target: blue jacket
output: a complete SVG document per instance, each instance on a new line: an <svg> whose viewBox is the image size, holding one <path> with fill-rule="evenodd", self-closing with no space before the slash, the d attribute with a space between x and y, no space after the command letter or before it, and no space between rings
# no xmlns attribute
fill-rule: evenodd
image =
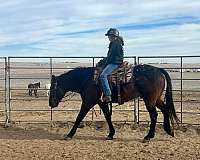
<svg viewBox="0 0 200 160"><path fill-rule="evenodd" d="M123 63L123 58L124 54L123 47L123 40L120 38L116 38L116 40L115 40L111 42L110 41L109 48L106 59L105 58L106 62L106 66L108 64L119 64Z"/></svg>

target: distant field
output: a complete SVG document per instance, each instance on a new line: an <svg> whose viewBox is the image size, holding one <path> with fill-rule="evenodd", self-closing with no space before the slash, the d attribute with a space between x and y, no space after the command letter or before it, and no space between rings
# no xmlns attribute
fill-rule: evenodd
<svg viewBox="0 0 200 160"><path fill-rule="evenodd" d="M46 95L45 84L49 83L50 79L50 75L51 71L48 63L12 63L11 66L10 76L11 96L12 99L11 104L11 110L48 110L48 112L41 111L33 112L35 111L23 112L13 112L12 115L13 120L26 121L36 120L41 121L49 121L51 114L50 110L48 106L48 98ZM183 80L182 82L183 96L182 94L183 99L182 110L181 107L181 102L175 102L176 107L178 112L179 111L199 113L200 111L200 81L196 80ZM128 102L122 106L118 106L114 108L113 120L118 121L133 121L133 112L129 111L114 111L119 109L124 110L124 109L129 110L133 109L133 102L131 102L131 107ZM84 63L57 63L53 65L52 74L59 75L70 70L75 67L86 66L92 66L92 64ZM181 101L181 91L180 93L181 85L181 72L169 72L172 79L174 93L174 101ZM75 120L77 112L67 111L61 112L55 111L53 113L53 120ZM27 87L29 83L34 83L37 82L41 82L41 87L39 91L39 98L29 97ZM79 110L80 102L76 101L60 103L60 107L56 110ZM191 114L183 114L183 122L188 123L200 123L200 119L198 114L195 115ZM200 72L183 72L183 79L200 79ZM98 112L91 112L86 118L86 120L91 120L92 118L96 120L102 120L105 118ZM168 68L174 68L178 67L177 64L151 64L159 67ZM148 121L149 117L147 113L141 112L139 117L141 121ZM2 89L0 93L2 95L0 101L3 102L4 100L4 83L1 83L1 87ZM200 64L188 64L184 66L191 68L195 67L200 67ZM142 101L140 105L140 110L146 110ZM0 109L3 110L5 109L4 103L0 103ZM162 116L160 116L158 120L162 121ZM1 78L3 78L3 73L1 73ZM96 107L96 111L100 108ZM75 99L80 99L80 97L76 98L78 94Z"/></svg>

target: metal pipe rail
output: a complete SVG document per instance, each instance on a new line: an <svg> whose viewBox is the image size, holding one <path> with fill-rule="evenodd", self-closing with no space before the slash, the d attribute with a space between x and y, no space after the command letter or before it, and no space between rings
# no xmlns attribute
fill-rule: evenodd
<svg viewBox="0 0 200 160"><path fill-rule="evenodd" d="M87 61L90 67L94 67L96 61L103 57L69 57L27 57L21 56L23 57L11 57L5 58L7 57L0 58L1 59L5 60L5 67L1 70L4 70L5 74L4 78L0 78L0 81L5 81L5 105L6 121L8 122L12 120L12 112L32 112L36 111L40 112L50 112L50 120L54 122L53 116L54 112L73 111L80 111L71 109L67 110L56 110L48 109L50 110L34 109L35 110L27 109L14 109L13 102L23 101L27 98L27 94L25 97L20 97L21 94L16 95L20 98L13 97L13 92L18 91L22 92L28 90L28 88L16 86L14 88L14 81L18 81L23 80L27 81L40 80L44 82L46 81L50 81L51 77L54 73L58 74L61 72L58 70L63 70L67 71L75 68L73 67L61 67L56 65L62 62L66 65L71 61L74 65L73 61L75 60L78 62L83 62ZM184 89L184 83L191 80L191 84L200 81L200 78L196 77L187 78L183 75L188 72L183 72L184 70L191 69L197 70L200 69L200 65L192 67L185 66L183 62L184 59L193 58L200 58L200 56L141 56L137 57L133 56L126 56L125 59L129 59L130 62L134 64L139 64L142 60L155 59L153 60L160 59L177 59L181 62L176 62L179 66L178 68L177 66L169 67L163 64L162 68L165 68L168 72L172 72L180 76L172 79L175 83L180 84L177 88L172 91L177 93L173 95L178 95L177 99L173 102L180 104L180 113L179 111L181 122L183 123L184 116L188 114L195 115L199 116L200 112L185 112L182 106L187 103L194 104L199 104L200 102L198 98L194 100L184 100L184 93L193 93L198 94L200 91L198 88L192 89L188 88ZM142 123L140 117L143 112L140 108L141 102L139 98L138 100L134 100L132 109L115 109L112 111L118 111L133 112L133 121L138 123ZM30 70L35 70L36 74L41 73L40 70L46 74L42 76L32 77L31 73L29 77L25 75L17 74L16 75L17 71L21 72L23 70L27 71ZM27 62L35 63L35 66L21 66L20 63L16 66L15 62L23 62L24 59L26 63ZM32 102L40 100L44 101L48 99L43 97L45 96L40 94L40 98L30 98ZM39 92L46 91L44 87L38 89ZM77 99L70 99L70 101L80 101ZM149 63L156 66L161 64L153 63ZM40 66L36 65L39 63L46 64L44 65ZM92 114L92 121L93 119L94 110L91 110ZM176 70L179 72L174 72L171 70ZM0 89L0 91L4 91L4 89ZM38 120L34 120L30 122L34 122ZM194 124L198 124L195 121ZM37 62L33 61L36 60Z"/></svg>

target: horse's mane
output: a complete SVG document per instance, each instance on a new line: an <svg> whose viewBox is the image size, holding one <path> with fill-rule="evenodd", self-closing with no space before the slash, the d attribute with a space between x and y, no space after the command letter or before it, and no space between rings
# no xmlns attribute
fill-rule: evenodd
<svg viewBox="0 0 200 160"><path fill-rule="evenodd" d="M94 69L96 68L93 67L77 67L73 69L68 72L64 73L67 74L74 75L75 74L79 74L90 75L94 73Z"/></svg>
<svg viewBox="0 0 200 160"><path fill-rule="evenodd" d="M68 77L72 77L74 79L79 79L83 80L87 79L88 80L92 80L93 78L95 67L78 67L76 68L75 68L69 71L64 73L59 76L59 79L66 79Z"/></svg>
<svg viewBox="0 0 200 160"><path fill-rule="evenodd" d="M77 71L90 71L96 69L93 67L77 67L72 70L71 71L75 70L74 71L76 70Z"/></svg>
<svg viewBox="0 0 200 160"><path fill-rule="evenodd" d="M93 81L94 79L94 74L95 68L93 67L78 67L76 68L71 70L65 73L64 73L57 77L58 79L58 84L59 82L61 86L62 85L63 88L71 88L71 91L80 91L80 87L81 88L87 84Z"/></svg>

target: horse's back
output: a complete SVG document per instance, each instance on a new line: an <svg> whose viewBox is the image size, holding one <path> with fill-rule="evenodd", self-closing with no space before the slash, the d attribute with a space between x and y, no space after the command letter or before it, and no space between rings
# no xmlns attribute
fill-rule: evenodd
<svg viewBox="0 0 200 160"><path fill-rule="evenodd" d="M28 88L33 88L34 87L32 83L30 84L28 84Z"/></svg>
<svg viewBox="0 0 200 160"><path fill-rule="evenodd" d="M153 66L144 64L145 65L140 65L142 64L134 66L133 70L134 82L138 90L143 96L146 95L153 95L160 94L163 90L165 86L165 80L164 76L158 67Z"/></svg>
<svg viewBox="0 0 200 160"><path fill-rule="evenodd" d="M141 77L146 78L144 79L154 82L152 81L156 81L161 78L162 80L164 77L164 75L162 73L160 68L153 66L144 64L140 64L133 67L133 76L137 78L143 78Z"/></svg>
<svg viewBox="0 0 200 160"><path fill-rule="evenodd" d="M32 83L28 84L28 88L32 88L30 89L35 88L40 88L40 82L36 83Z"/></svg>

